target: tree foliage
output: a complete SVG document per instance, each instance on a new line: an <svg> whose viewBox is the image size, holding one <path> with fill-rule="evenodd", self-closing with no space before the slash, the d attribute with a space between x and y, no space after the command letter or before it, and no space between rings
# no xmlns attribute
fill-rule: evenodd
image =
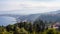
<svg viewBox="0 0 60 34"><path fill-rule="evenodd" d="M49 25L45 24L47 23L41 20L37 20L32 23L30 22L22 22L11 25L4 26L0 26L0 34L60 34L59 31L60 33L60 31L54 30L55 29L49 30L49 28L47 26ZM57 29L60 30L60 28ZM46 31L45 29L46 27Z"/></svg>

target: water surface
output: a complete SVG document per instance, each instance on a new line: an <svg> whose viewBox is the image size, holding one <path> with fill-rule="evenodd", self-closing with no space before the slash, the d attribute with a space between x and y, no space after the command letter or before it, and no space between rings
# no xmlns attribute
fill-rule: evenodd
<svg viewBox="0 0 60 34"><path fill-rule="evenodd" d="M16 19L12 17L6 16L0 16L0 25L2 25L6 26L7 25L16 23Z"/></svg>

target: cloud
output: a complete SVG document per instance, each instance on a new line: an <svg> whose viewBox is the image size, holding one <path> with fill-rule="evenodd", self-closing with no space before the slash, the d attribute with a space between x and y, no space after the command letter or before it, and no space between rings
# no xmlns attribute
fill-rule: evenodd
<svg viewBox="0 0 60 34"><path fill-rule="evenodd" d="M9 11L16 10L15 13L18 11L18 12L24 14L39 13L47 12L51 11L58 10L60 10L60 2L58 2L59 0L58 1L54 0L56 1L48 0L50 1L46 0L47 1L43 0L34 0L36 1L32 0L23 0L25 1L21 0L23 1L19 0L4 0L6 1L3 0L1 1L0 2L0 11ZM21 11L19 11L17 10L20 10Z"/></svg>

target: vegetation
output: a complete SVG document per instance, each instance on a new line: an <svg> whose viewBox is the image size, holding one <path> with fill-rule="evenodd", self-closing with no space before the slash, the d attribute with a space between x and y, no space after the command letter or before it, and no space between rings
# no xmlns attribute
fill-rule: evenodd
<svg viewBox="0 0 60 34"><path fill-rule="evenodd" d="M33 23L29 22L22 22L11 25L5 26L0 26L0 34L60 34L60 26L57 31L57 29L49 28L45 25L49 25L45 23L47 22L43 22L42 20L37 20Z"/></svg>

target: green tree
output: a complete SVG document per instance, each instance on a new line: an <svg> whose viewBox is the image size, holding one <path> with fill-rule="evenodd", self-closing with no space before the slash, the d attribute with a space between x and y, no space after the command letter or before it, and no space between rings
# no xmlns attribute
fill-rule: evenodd
<svg viewBox="0 0 60 34"><path fill-rule="evenodd" d="M45 28L45 24L42 20L38 19L40 20L36 20L33 24L35 31L39 33L38 34L40 33L38 32L43 32Z"/></svg>
<svg viewBox="0 0 60 34"><path fill-rule="evenodd" d="M47 34L54 34L53 30L49 30L48 29Z"/></svg>
<svg viewBox="0 0 60 34"><path fill-rule="evenodd" d="M16 26L14 27L15 29L14 34L20 34L20 28Z"/></svg>
<svg viewBox="0 0 60 34"><path fill-rule="evenodd" d="M14 31L14 25L8 25L7 27L6 25L6 29L9 33L9 31Z"/></svg>

